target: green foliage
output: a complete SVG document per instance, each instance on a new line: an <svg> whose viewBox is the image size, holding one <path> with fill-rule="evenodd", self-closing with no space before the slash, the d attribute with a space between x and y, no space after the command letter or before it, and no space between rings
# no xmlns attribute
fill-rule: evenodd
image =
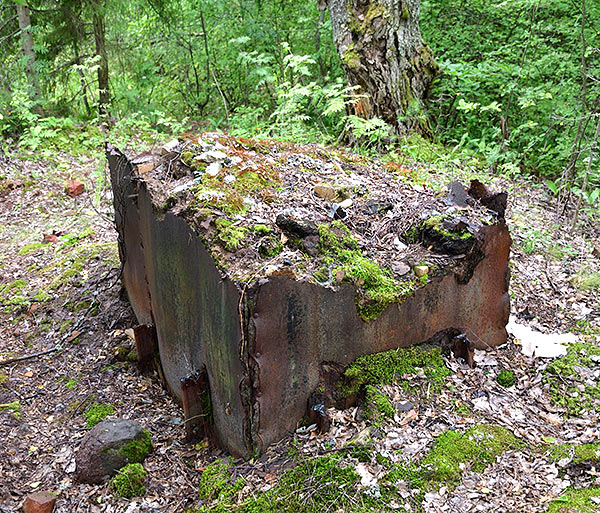
<svg viewBox="0 0 600 513"><path fill-rule="evenodd" d="M94 402L86 409L83 415L86 420L86 428L90 429L100 422L106 417L115 412L114 408L111 404Z"/></svg>
<svg viewBox="0 0 600 513"><path fill-rule="evenodd" d="M534 0L495 1L423 0L421 7L421 25L424 37L430 44L443 72L432 93L429 111L442 142L484 154L488 163L510 172L533 168L548 177L556 177L566 165L577 128L576 116L581 115L581 14L580 5L564 0L552 0L540 3ZM600 46L600 35L595 28L600 18L600 3L587 3L587 21L585 33L588 49L586 56L588 69L599 69L600 53L589 50ZM586 92L589 100L599 94L599 83L589 81ZM577 172L582 173L589 148L577 160ZM595 121L586 127L587 136L592 137L595 126Z"/></svg>
<svg viewBox="0 0 600 513"><path fill-rule="evenodd" d="M0 404L0 411L4 411L8 410L13 412L16 413L20 412L20 410L21 406L19 401L14 401L10 403L8 403Z"/></svg>
<svg viewBox="0 0 600 513"><path fill-rule="evenodd" d="M120 497L129 498L143 496L146 491L144 484L147 474L147 472L140 463L130 463L120 469L116 475L111 479L110 484L111 488L115 490Z"/></svg>

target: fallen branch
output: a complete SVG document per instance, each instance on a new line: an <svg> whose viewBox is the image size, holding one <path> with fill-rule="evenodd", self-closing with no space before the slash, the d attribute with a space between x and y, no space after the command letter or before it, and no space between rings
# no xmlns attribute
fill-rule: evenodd
<svg viewBox="0 0 600 513"><path fill-rule="evenodd" d="M31 359L48 354L58 351L62 351L61 345L58 345L53 348L43 351L35 353L28 355L12 358L5 360L0 361L0 366L27 360Z"/></svg>

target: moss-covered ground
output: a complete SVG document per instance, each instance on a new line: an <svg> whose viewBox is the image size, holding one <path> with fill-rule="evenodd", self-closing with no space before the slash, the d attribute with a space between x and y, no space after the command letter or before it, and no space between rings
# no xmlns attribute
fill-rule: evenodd
<svg viewBox="0 0 600 513"><path fill-rule="evenodd" d="M84 411L83 415L86 420L86 428L90 429L99 423L107 417L115 412L114 407L110 404L94 402Z"/></svg>
<svg viewBox="0 0 600 513"><path fill-rule="evenodd" d="M576 489L570 488L560 497L550 502L547 513L597 513L600 509L600 488Z"/></svg>
<svg viewBox="0 0 600 513"><path fill-rule="evenodd" d="M422 461L423 474L428 478L428 486L432 488L441 485L454 486L460 482L463 470L467 468L476 472L482 472L486 466L494 462L497 456L508 450L518 450L523 448L524 444L517 439L510 431L500 426L482 424L473 427L464 432L449 430L437 437L430 452Z"/></svg>
<svg viewBox="0 0 600 513"><path fill-rule="evenodd" d="M146 491L144 484L147 474L147 472L141 464L137 463L130 463L120 469L116 475L110 480L110 485L120 497L130 499L134 497L139 497L144 495Z"/></svg>
<svg viewBox="0 0 600 513"><path fill-rule="evenodd" d="M596 381L585 380L584 385L571 378L581 375L587 369L590 373L597 365L596 359L600 359L600 346L590 342L581 341L567 345L567 355L557 358L546 367L544 380L549 390L553 404L565 408L569 415L579 415L583 410L594 411L600 411L600 384Z"/></svg>

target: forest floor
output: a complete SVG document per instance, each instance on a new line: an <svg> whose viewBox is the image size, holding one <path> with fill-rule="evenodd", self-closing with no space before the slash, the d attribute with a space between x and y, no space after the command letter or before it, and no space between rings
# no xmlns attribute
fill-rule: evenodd
<svg viewBox="0 0 600 513"><path fill-rule="evenodd" d="M575 230L563 219L556 220L554 200L543 186L532 181L480 176L484 181L509 192L507 220L513 238L511 290L513 318L543 333L575 333L580 341L569 346L569 355L556 359L525 356L513 336L503 347L476 353L477 366L472 369L457 360L444 358L443 385L433 383L427 365L417 365L396 384L377 387L394 406L394 412L369 418L361 407L331 411L333 429L324 435L303 427L253 462L233 460L205 443L184 443L181 408L164 389L157 376L142 375L127 355L134 348L129 329L136 325L131 309L121 294L118 257L109 190L95 160L60 153L50 162L13 158L0 161L0 513L18 511L27 494L39 489L58 493L56 512L261 511L414 511L437 512L502 511L507 512L600 511L600 223L582 212ZM74 479L76 450L87 430L85 413L96 403L111 405L115 417L134 419L151 432L155 449L143 464L149 473L143 498L119 499L109 485L78 484ZM403 164L448 181L468 176L456 165L433 166L411 162ZM74 178L86 184L86 192L72 199L65 192L65 184ZM38 355L8 364L10 359Z"/></svg>

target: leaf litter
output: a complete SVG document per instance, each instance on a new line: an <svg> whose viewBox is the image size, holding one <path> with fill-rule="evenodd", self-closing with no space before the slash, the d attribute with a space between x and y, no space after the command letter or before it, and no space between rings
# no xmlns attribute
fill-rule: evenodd
<svg viewBox="0 0 600 513"><path fill-rule="evenodd" d="M6 382L0 381L0 404L18 402L18 410L0 410L0 512L18 511L27 493L40 488L58 493L56 512L87 511L91 512L178 511L204 506L197 493L203 471L211 462L228 456L204 442L189 445L183 442L182 409L164 390L156 376L141 375L135 365L118 357L118 346L134 349L127 332L135 323L131 310L120 295L114 251L116 236L111 224L110 192L104 190L100 205L91 205L92 186L75 199L65 198L63 183L68 177L52 176L49 163L23 163L14 161L0 163L2 180L9 183L0 196L0 219L2 228L0 286L22 281L19 303L3 300L0 316L0 361L59 347L58 351L0 367ZM473 370L457 360L444 358L452 372L441 390L434 389L422 370L402 377L405 386L385 385L380 389L395 405L395 414L375 424L361 416L361 407L328 411L333 421L331 432L320 434L312 427L301 428L252 462L232 461L231 476L245 480L236 498L240 502L276 486L282 473L295 466L298 459L342 453L348 445L368 448L367 456L357 459L349 453L344 460L359 473L359 493L376 498L391 465L407 465L422 462L440 435L451 430L463 433L480 424L504 426L524 444L501 453L483 472L476 472L465 462L457 486L441 486L423 491L410 480L398 479L392 484L398 495L379 506L381 511L469 512L474 511L546 511L549 502L566 494L569 487L600 486L594 465L569 472L574 456L570 454L557 461L543 449L565 443L573 445L598 442L600 431L595 403L575 415L552 399L547 369L554 358L538 358L539 352L521 352L528 336L520 336L520 346L512 338L502 347L476 352ZM599 225L585 216L577 232L549 229L553 224L550 200L541 187L523 183L509 183L499 179L499 188L511 186L507 218L515 243L513 247L511 287L513 318L542 334L575 332L586 343L599 344L599 290L578 288L574 278L578 273L598 271L599 265L593 249L600 247ZM114 404L116 416L135 419L151 432L156 449L144 464L149 474L146 496L132 500L118 499L107 485L93 486L74 483L74 455L86 430L83 412L93 401ZM55 288L48 287L63 256L47 245L25 253L22 248L42 240L45 233L80 235L88 227L94 233L71 243L83 252L89 244L105 243ZM574 375L559 377L565 391L598 384L600 372L598 361L588 357ZM67 155L61 155L75 174L89 179L94 162L79 163ZM514 372L515 384L505 388L495 380L502 370ZM296 148L300 160L309 168L311 157ZM89 301L81 310L73 307L83 300ZM49 297L35 295L45 289Z"/></svg>

